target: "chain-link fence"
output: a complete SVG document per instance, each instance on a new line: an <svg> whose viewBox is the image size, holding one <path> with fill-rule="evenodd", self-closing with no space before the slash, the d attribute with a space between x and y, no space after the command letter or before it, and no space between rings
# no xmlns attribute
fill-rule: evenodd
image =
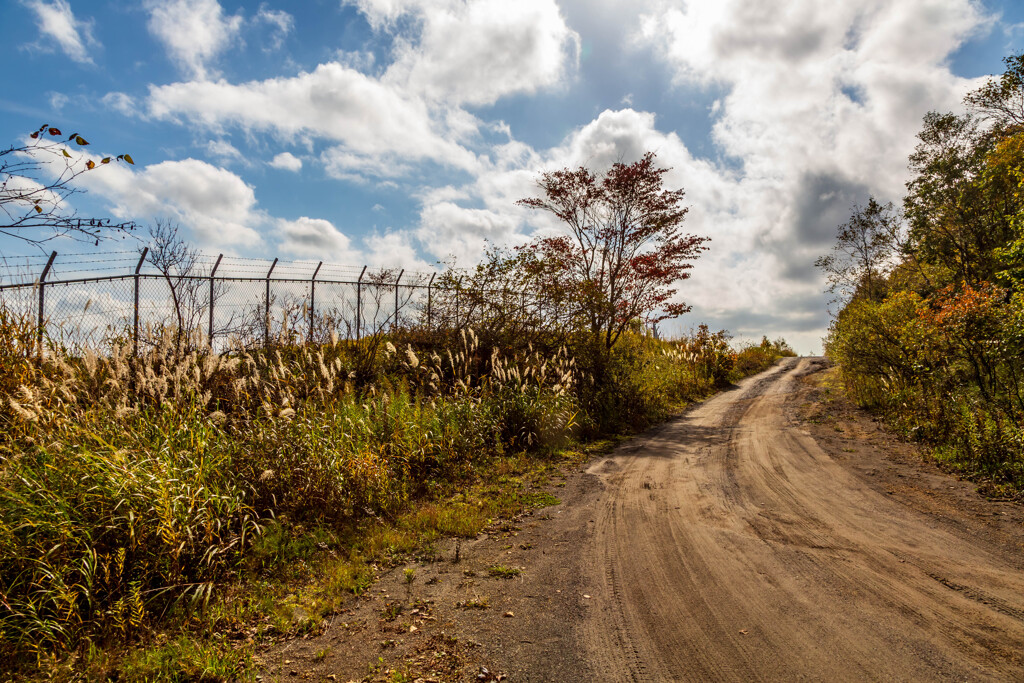
<svg viewBox="0 0 1024 683"><path fill-rule="evenodd" d="M353 340L403 327L420 326L428 330L457 329L490 321L515 318L538 326L558 321L557 305L537 303L521 292L465 286L459 275L327 264L322 262L269 260L198 254L184 267L158 267L144 251L65 256L6 257L0 260L0 306L35 322L40 332L40 353L44 336L72 352L129 342L136 348L169 331L222 349L233 343L248 345L279 343L324 342L332 336Z"/></svg>

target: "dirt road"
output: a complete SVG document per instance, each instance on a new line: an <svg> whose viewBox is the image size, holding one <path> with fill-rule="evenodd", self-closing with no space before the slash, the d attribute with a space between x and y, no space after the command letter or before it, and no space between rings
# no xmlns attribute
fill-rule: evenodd
<svg viewBox="0 0 1024 683"><path fill-rule="evenodd" d="M812 359L790 359L780 366L714 398L652 436L594 464L590 469L606 486L586 553L591 559L597 612L584 625L585 658L603 680L937 680L1020 679L1024 674L1024 580L1020 555L964 536L933 517L918 514L865 485L826 454L813 438L785 418L784 404L797 392L796 377L815 368Z"/></svg>
<svg viewBox="0 0 1024 683"><path fill-rule="evenodd" d="M418 564L416 590L406 600L430 605L430 617L390 623L377 618L390 596L403 593L399 566L343 615L345 629L284 646L270 656L268 673L359 678L377 661L377 671L410 670L409 680L601 681L960 680L1024 680L1024 514L1018 505L983 500L970 484L950 478L899 443L843 400L830 403L809 382L825 364L819 359L793 358L724 392L570 475L556 492L562 503L462 546L462 560ZM523 568L514 581L488 577L488 568L500 563ZM483 595L490 606L482 611L457 608ZM434 663L447 652L447 675ZM317 650L331 652L323 661L312 657Z"/></svg>

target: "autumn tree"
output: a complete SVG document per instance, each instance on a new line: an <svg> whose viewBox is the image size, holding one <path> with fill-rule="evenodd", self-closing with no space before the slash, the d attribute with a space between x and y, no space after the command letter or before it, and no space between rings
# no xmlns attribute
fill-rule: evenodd
<svg viewBox="0 0 1024 683"><path fill-rule="evenodd" d="M1024 53L1003 58L1007 70L997 78L991 78L982 86L966 96L965 103L983 118L991 121L999 128L1018 126L1024 126Z"/></svg>
<svg viewBox="0 0 1024 683"><path fill-rule="evenodd" d="M815 265L825 273L829 285L827 290L836 297L836 301L847 302L855 296L862 296L872 300L882 301L886 293L885 278L890 268L894 266L899 242L900 220L891 203L880 204L874 197L870 197L866 206L855 206L849 221L838 226L835 245L830 253L817 259Z"/></svg>
<svg viewBox="0 0 1024 683"><path fill-rule="evenodd" d="M664 177L669 169L657 167L654 153L649 152L633 164L615 163L602 175L583 167L543 173L538 182L542 196L522 199L520 205L550 213L560 220L568 234L536 238L519 250L519 267L529 275L539 298L558 303L560 312L592 335L609 352L629 326L636 322L648 325L683 314L691 308L675 299L677 283L688 278L692 263L705 249L710 238L681 233L680 227L689 209L683 205L684 190L664 188Z"/></svg>
<svg viewBox="0 0 1024 683"><path fill-rule="evenodd" d="M112 162L135 163L129 154L122 154L115 157L103 157L96 161L87 157L81 150L90 143L76 132L65 138L58 128L45 124L31 133L26 141L0 150L0 233L34 244L39 244L63 235L95 242L111 232L122 232L134 229L134 222L113 222L109 219L81 218L69 205L69 197L82 191L74 184L80 176Z"/></svg>

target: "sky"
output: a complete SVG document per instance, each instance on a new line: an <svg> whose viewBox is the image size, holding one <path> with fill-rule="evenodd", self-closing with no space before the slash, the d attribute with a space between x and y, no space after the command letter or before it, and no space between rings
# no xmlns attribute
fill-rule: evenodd
<svg viewBox="0 0 1024 683"><path fill-rule="evenodd" d="M870 196L899 203L908 176L906 160L927 111L962 111L962 96L1002 69L1002 58L1024 49L1024 4L1009 0L633 0L330 0L238 2L227 0L7 0L0 4L0 22L8 47L0 97L0 146L16 145L44 122L88 137L91 155L130 153L136 165L110 164L84 175L69 211L148 224L169 220L206 253L427 270L449 260L471 267L488 247L522 244L538 231L558 230L550 217L515 205L517 199L535 195L541 172L584 165L596 171L655 152L668 187L685 189L689 211L683 230L712 240L677 296L694 310L662 328L677 335L703 322L743 338L784 337L801 353L818 352L828 324L827 298L813 260L830 249L837 225ZM32 253L27 245L5 239L0 255ZM65 252L88 250L86 245L58 240L46 246Z"/></svg>

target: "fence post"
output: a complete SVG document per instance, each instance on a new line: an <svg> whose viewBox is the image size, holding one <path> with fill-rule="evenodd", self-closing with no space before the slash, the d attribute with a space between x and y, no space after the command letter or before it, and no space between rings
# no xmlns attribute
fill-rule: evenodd
<svg viewBox="0 0 1024 683"><path fill-rule="evenodd" d="M144 264L149 249L147 245L141 254L134 273L134 299L133 322L133 357L138 355L139 332L140 316L139 310L140 308L140 273L141 269Z"/></svg>
<svg viewBox="0 0 1024 683"><path fill-rule="evenodd" d="M313 274L311 281L310 299L309 312L310 316L309 323L309 331L307 339L307 343L311 342L313 337L314 329L315 294L315 284L317 275L324 262L320 261Z"/></svg>
<svg viewBox="0 0 1024 683"><path fill-rule="evenodd" d="M266 279L265 306L265 346L269 347L270 341L270 327L271 323L270 316L270 278L272 273L278 262L278 258L275 258L267 274Z"/></svg>
<svg viewBox="0 0 1024 683"><path fill-rule="evenodd" d="M356 306L356 341L360 341L361 333L361 285L362 279L366 271L367 267L365 264L357 281L357 288L356 295L357 293Z"/></svg>
<svg viewBox="0 0 1024 683"><path fill-rule="evenodd" d="M399 318L399 283L404 273L404 269L401 269L399 274L396 279L395 286L395 306L394 321L392 325L392 329L398 326Z"/></svg>
<svg viewBox="0 0 1024 683"><path fill-rule="evenodd" d="M215 291L215 274L224 255L220 253L210 273L209 308L208 333L208 342L212 352L214 333L214 313Z"/></svg>
<svg viewBox="0 0 1024 683"><path fill-rule="evenodd" d="M38 358L42 361L45 329L45 280L57 255L57 251L53 251L50 256L39 279L38 342Z"/></svg>
<svg viewBox="0 0 1024 683"><path fill-rule="evenodd" d="M436 276L436 272L432 274L432 275L427 287L428 291L427 312L427 329L430 330L432 321L431 317L432 313L431 306L432 308L432 285Z"/></svg>

